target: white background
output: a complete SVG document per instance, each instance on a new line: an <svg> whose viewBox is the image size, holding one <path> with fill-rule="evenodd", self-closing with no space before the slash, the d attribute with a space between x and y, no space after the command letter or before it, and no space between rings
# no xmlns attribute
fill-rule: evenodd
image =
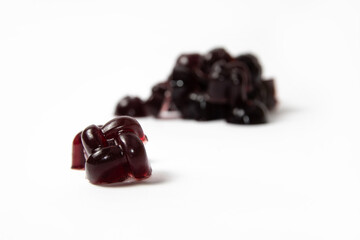
<svg viewBox="0 0 360 240"><path fill-rule="evenodd" d="M260 1L85 1L78 0L64 1L39 0L27 1L4 1L0 2L0 103L1 107L0 208L0 239L277 239L360 239L360 156L359 152L360 54L360 7L357 1ZM258 126L238 126L219 121L203 123L179 120L139 119L150 140L146 146L154 175L145 182L117 187L102 187L91 185L85 178L84 172L71 170L71 142L76 133L91 124L101 124L111 119L117 100L128 94L149 97L151 86L167 77L177 56L183 52L204 52L221 45L235 55L247 52L254 52L263 63L265 77L275 77L280 103L269 124Z"/></svg>

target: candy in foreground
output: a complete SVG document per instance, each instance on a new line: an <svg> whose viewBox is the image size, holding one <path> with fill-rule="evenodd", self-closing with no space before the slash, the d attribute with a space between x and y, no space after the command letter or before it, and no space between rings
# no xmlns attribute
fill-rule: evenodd
<svg viewBox="0 0 360 240"><path fill-rule="evenodd" d="M152 171L148 161L143 142L147 140L139 123L134 118L126 116L122 116L113 119L102 126L91 125L75 136L73 143L73 150L72 169L85 169L87 177L92 184L101 184L121 182L131 177L140 180L150 177Z"/></svg>

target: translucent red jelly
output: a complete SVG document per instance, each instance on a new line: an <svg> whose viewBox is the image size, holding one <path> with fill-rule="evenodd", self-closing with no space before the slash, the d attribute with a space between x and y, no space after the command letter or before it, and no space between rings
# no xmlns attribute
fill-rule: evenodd
<svg viewBox="0 0 360 240"><path fill-rule="evenodd" d="M122 116L113 119L102 126L91 125L75 136L73 143L72 166L73 169L85 169L87 177L92 184L101 184L121 182L131 177L140 180L147 178L151 175L152 170L149 164L143 142L148 140L137 120L131 117L126 116Z"/></svg>
<svg viewBox="0 0 360 240"><path fill-rule="evenodd" d="M165 112L177 111L185 119L193 119L201 121L220 119L225 119L228 123L243 124L258 124L267 122L267 113L275 108L277 101L274 80L264 80L262 76L262 68L257 58L253 55L249 54L245 54L234 57L229 54L225 49L220 48L216 48L203 55L195 53L193 54L183 54L179 56L167 80L157 84L152 89L152 93L148 100L143 101L137 97L126 97L118 103L115 113L117 115L126 115L140 117L148 115L159 117Z"/></svg>

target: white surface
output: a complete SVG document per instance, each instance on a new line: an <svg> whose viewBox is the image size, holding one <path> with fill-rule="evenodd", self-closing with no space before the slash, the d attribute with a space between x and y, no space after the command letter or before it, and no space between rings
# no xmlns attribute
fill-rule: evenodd
<svg viewBox="0 0 360 240"><path fill-rule="evenodd" d="M132 3L116 1L0 1L0 100L2 115L1 161L0 176L1 191L0 206L0 239L277 239L360 239L360 184L359 123L360 9L357 1L235 1L177 1L136 1ZM260 126L234 126L221 121L202 123L181 120L161 121L150 118L139 120L150 140L146 147L153 169L153 177L140 184L109 188L91 185L84 177L84 172L70 170L72 139L77 132L93 123L100 124L111 119L115 104L122 96L130 94L148 97L152 85L166 78L178 54L192 51L205 52L216 46L225 46L233 55L249 51L258 55L265 69L264 76L276 78L280 102L279 109L272 117L271 123Z"/></svg>

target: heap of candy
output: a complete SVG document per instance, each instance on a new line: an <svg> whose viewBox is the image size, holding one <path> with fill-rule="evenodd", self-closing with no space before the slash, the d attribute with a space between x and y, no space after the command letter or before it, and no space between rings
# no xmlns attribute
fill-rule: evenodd
<svg viewBox="0 0 360 240"><path fill-rule="evenodd" d="M268 111L274 109L277 102L275 92L274 79L266 80L262 78L262 68L258 60L254 55L246 54L235 57L231 56L225 49L217 48L204 55L196 54L186 54L180 55L170 75L166 81L156 84L152 89L151 96L145 102L137 97L124 97L117 105L115 115L127 115L135 117L140 117L152 115L160 119L165 113L176 112L184 119L193 119L203 121L219 119L225 119L228 123L245 124L258 124L267 122L267 117Z"/></svg>

